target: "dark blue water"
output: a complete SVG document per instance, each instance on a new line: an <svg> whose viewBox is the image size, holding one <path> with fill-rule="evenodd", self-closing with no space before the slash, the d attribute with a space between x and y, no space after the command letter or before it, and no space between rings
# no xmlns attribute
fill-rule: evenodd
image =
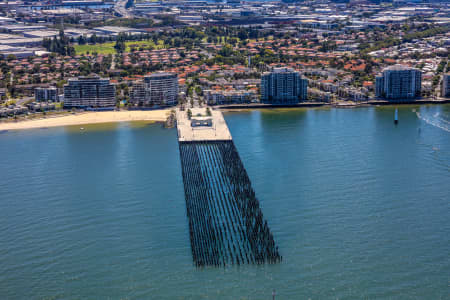
<svg viewBox="0 0 450 300"><path fill-rule="evenodd" d="M225 116L237 147L283 257L283 263L275 265L196 269L192 263L176 132L157 125L141 126L126 124L87 127L83 132L75 128L60 128L0 133L0 299L271 299L272 288L277 290L277 299L448 299L450 274L450 106L444 106L400 107L398 126L393 125L394 108L384 108L250 111L229 113Z"/></svg>

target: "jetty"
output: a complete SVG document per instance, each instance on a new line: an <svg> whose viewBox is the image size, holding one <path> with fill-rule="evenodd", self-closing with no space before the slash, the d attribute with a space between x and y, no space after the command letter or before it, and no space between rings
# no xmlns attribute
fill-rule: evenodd
<svg viewBox="0 0 450 300"><path fill-rule="evenodd" d="M275 243L273 235L270 230L267 221L263 219L263 214L247 173L234 144L226 123L220 111L201 108L195 108L190 112L177 110L177 128L186 205L193 262L197 267L210 266L216 267L230 265L274 263L280 262L282 258Z"/></svg>
<svg viewBox="0 0 450 300"><path fill-rule="evenodd" d="M177 122L178 138L179 142L209 141L219 141L232 140L232 138L222 113L218 110L209 110L210 114L209 116L205 108L194 108L190 110L192 114L189 119L187 111L177 110L176 118Z"/></svg>

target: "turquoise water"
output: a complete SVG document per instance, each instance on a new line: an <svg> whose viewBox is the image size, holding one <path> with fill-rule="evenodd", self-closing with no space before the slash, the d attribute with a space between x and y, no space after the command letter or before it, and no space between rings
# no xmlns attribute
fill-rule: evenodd
<svg viewBox="0 0 450 300"><path fill-rule="evenodd" d="M227 113L225 117L283 258L283 263L274 265L195 269L192 262L176 133L175 129L164 129L158 124L137 127L126 124L87 127L83 132L75 128L57 128L0 133L0 299L272 299L272 288L277 292L276 299L448 299L450 274L450 106L441 106L402 106L399 110L399 125L393 125L394 110L390 107L351 109L331 109L252 111Z"/></svg>

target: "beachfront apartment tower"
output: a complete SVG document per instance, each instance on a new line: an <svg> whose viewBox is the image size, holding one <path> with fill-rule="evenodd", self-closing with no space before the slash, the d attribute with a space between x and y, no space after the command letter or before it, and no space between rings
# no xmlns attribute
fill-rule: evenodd
<svg viewBox="0 0 450 300"><path fill-rule="evenodd" d="M443 75L442 90L442 97L449 97L450 99L450 73Z"/></svg>
<svg viewBox="0 0 450 300"><path fill-rule="evenodd" d="M421 96L421 85L422 75L421 71L416 69L407 67L402 65L395 65L385 68L382 73L382 74L376 77L376 96L384 99L401 101L402 100L411 100Z"/></svg>
<svg viewBox="0 0 450 300"><path fill-rule="evenodd" d="M95 108L114 107L116 104L116 94L115 85L111 84L109 78L101 78L96 75L91 76L81 77L68 80L68 84L64 86L64 107L72 107L83 108L90 107Z"/></svg>
<svg viewBox="0 0 450 300"><path fill-rule="evenodd" d="M57 88L55 87L37 87L39 88L35 88L35 101L38 102L56 102L58 101L58 97Z"/></svg>
<svg viewBox="0 0 450 300"><path fill-rule="evenodd" d="M299 73L290 68L274 68L272 72L267 72L262 75L261 80L261 102L275 104L294 104L307 99L307 79L303 79Z"/></svg>
<svg viewBox="0 0 450 300"><path fill-rule="evenodd" d="M131 96L131 102L136 105L141 106L172 106L177 104L178 100L178 77L176 73L158 72L144 77L143 81L134 82L132 87Z"/></svg>
<svg viewBox="0 0 450 300"><path fill-rule="evenodd" d="M178 104L178 75L174 73L158 72L144 77L144 81L133 82L133 85L131 93L131 102L139 106L172 106Z"/></svg>
<svg viewBox="0 0 450 300"><path fill-rule="evenodd" d="M158 72L144 77L144 83L149 92L150 100L154 103L161 105L165 105L170 106L177 104L178 94L178 76L176 73Z"/></svg>

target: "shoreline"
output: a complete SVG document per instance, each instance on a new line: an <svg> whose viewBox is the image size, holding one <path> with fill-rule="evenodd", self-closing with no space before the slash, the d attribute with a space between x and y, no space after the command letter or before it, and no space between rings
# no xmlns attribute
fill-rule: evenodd
<svg viewBox="0 0 450 300"><path fill-rule="evenodd" d="M116 111L94 112L85 112L78 114L73 114L69 115L45 118L34 120L26 120L14 122L0 122L0 131L33 129L55 127L73 126L93 124L124 122L143 121L165 122L170 113L170 109L163 109L161 110L137 111Z"/></svg>
<svg viewBox="0 0 450 300"><path fill-rule="evenodd" d="M110 111L84 111L84 112L60 116L52 116L40 119L30 120L9 121L9 122L0 121L0 131L35 129L55 127L74 126L96 124L141 121L164 122L166 121L171 112L170 108L155 110L132 110ZM342 103L310 102L287 105L265 104L260 103L242 104L218 105L212 108L217 109L224 111L261 109L279 109L302 108L321 108L325 107L344 108L354 108L376 106L420 105L431 104L446 104L450 103L450 99L443 99L439 100L420 100L404 102L372 101L357 103Z"/></svg>
<svg viewBox="0 0 450 300"><path fill-rule="evenodd" d="M306 102L295 104L289 104L285 105L281 104L268 104L262 103L240 104L232 104L218 105L214 107L222 110L257 109L267 109L290 108L307 108L324 107L347 108L353 108L375 106L387 106L410 105L417 105L432 104L437 105L450 103L450 99L443 99L441 100L426 100L404 101L400 101L396 102L383 100L373 100L364 102L360 102L346 103L345 102L339 103L317 102Z"/></svg>

